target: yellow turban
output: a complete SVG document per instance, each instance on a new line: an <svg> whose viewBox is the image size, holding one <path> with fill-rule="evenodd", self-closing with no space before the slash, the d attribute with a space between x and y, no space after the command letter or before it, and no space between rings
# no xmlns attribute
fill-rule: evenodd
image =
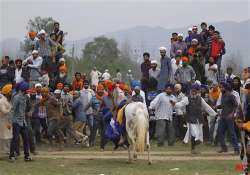
<svg viewBox="0 0 250 175"><path fill-rule="evenodd" d="M12 91L12 84L7 84L4 86L3 87L1 91L1 92L3 95L10 94Z"/></svg>

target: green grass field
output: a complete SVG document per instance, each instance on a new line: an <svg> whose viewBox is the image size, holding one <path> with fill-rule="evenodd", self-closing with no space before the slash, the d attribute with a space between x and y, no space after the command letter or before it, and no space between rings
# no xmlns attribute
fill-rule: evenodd
<svg viewBox="0 0 250 175"><path fill-rule="evenodd" d="M33 157L35 161L29 162L24 162L21 155L15 163L8 162L7 157L2 155L0 158L0 175L102 175L100 174L109 175L184 175L236 175L241 173L234 170L235 165L241 161L236 157L234 157L229 154L219 155L214 151L219 148L203 145L201 148L203 155L193 156L189 154L189 146L185 146L181 144L177 144L176 146L172 147L157 148L154 144L152 148L153 165L148 165L146 160L139 159L131 164L127 163L127 155L125 150L120 150L114 154L110 151L113 147L109 146L107 148L107 152L101 153L97 147L88 149L89 148L72 148L72 146L67 147L64 152L49 153L44 146L39 149L41 155ZM207 157L209 160L198 160L194 158ZM226 157L226 160L218 160L218 158L223 158ZM95 156L95 158L91 157L88 156Z"/></svg>
<svg viewBox="0 0 250 175"><path fill-rule="evenodd" d="M107 175L169 175L183 175L181 174L190 175L233 175L238 174L234 170L235 161L181 161L156 161L151 165L147 165L145 161L137 161L131 164L126 163L126 161L118 159L119 160L95 160L53 159L40 159L32 162L27 163L22 160L18 160L17 162L13 163L6 162L6 160L0 160L0 174L3 175L98 175L102 174ZM170 169L179 168L176 172Z"/></svg>

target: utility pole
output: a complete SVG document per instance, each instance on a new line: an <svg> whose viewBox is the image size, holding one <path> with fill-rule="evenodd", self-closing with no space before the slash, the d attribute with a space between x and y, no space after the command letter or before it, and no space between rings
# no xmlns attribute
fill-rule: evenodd
<svg viewBox="0 0 250 175"><path fill-rule="evenodd" d="M74 76L75 66L75 57L74 59L75 53L75 41L73 41L73 44L71 53L72 61L71 59L72 65L72 70L71 73L72 71L72 76Z"/></svg>

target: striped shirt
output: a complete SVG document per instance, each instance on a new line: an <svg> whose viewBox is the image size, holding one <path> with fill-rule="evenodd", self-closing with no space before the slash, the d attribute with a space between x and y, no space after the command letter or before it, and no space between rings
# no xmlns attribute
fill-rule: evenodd
<svg viewBox="0 0 250 175"><path fill-rule="evenodd" d="M175 96L166 94L167 93L163 92L161 93L155 97L155 98L150 104L149 110L150 109L155 109L155 114L156 120L163 119L172 121L173 111L173 107L170 101L176 102L176 100Z"/></svg>

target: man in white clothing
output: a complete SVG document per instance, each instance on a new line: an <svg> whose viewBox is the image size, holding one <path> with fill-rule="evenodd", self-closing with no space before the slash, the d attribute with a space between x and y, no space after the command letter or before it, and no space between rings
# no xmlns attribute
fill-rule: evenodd
<svg viewBox="0 0 250 175"><path fill-rule="evenodd" d="M43 58L38 55L38 51L37 50L33 50L32 53L32 55L27 58L23 61L23 65L28 67L29 69L30 67L30 75L29 79L30 83L30 87L32 87L37 83L38 83L41 76L42 76L41 73L41 66L43 62Z"/></svg>
<svg viewBox="0 0 250 175"><path fill-rule="evenodd" d="M22 60L20 59L16 59L15 62L16 67L15 72L15 83L17 84L23 81L22 72Z"/></svg>
<svg viewBox="0 0 250 175"><path fill-rule="evenodd" d="M156 125L157 143L159 147L164 146L165 136L166 131L167 129L168 137L168 145L170 146L174 144L175 137L174 134L174 130L172 122L173 114L173 109L174 107L172 103L176 103L176 99L174 95L172 95L173 87L173 85L171 84L167 84L165 87L165 91L156 96L154 100L150 103L149 109L155 109Z"/></svg>
<svg viewBox="0 0 250 175"><path fill-rule="evenodd" d="M106 69L102 76L103 80L110 80L111 76L108 69Z"/></svg>
<svg viewBox="0 0 250 175"><path fill-rule="evenodd" d="M94 67L90 74L91 80L91 85L94 86L92 85L97 86L99 82L99 78L101 75L101 73L96 69L98 68Z"/></svg>
<svg viewBox="0 0 250 175"><path fill-rule="evenodd" d="M214 58L212 57L209 58L209 64L208 62L205 66L205 75L208 85L216 84L218 83L217 78L217 74L218 68L217 64L214 63Z"/></svg>
<svg viewBox="0 0 250 175"><path fill-rule="evenodd" d="M233 68L231 67L227 67L225 77L225 81L229 81L234 80L232 79L236 77L233 73Z"/></svg>
<svg viewBox="0 0 250 175"><path fill-rule="evenodd" d="M157 61L156 60L152 60L151 63L151 69L149 71L149 77L151 78L155 78L157 80L159 77L160 69L157 68Z"/></svg>

